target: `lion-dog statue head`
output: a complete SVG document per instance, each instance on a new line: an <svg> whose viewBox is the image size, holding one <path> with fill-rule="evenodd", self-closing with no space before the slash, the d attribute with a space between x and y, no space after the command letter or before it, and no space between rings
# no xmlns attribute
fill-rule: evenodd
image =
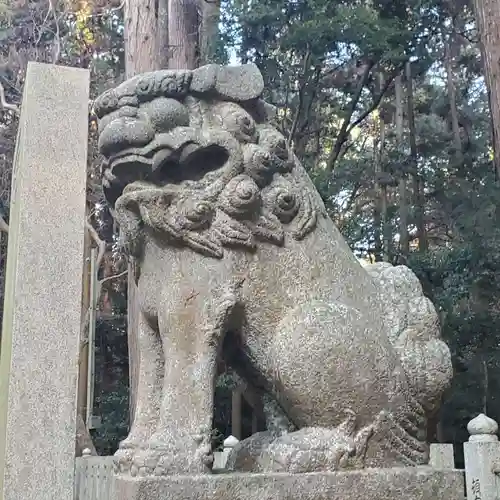
<svg viewBox="0 0 500 500"><path fill-rule="evenodd" d="M106 158L104 169L104 189L107 200L115 207L116 217L131 253L140 252L141 229L144 225L164 236L173 244L182 244L208 256L222 259L224 247L237 246L252 250L259 240L282 244L284 238L282 224L294 223L294 236L301 240L314 226L318 214L313 200L296 192L299 187L288 175L295 164L284 137L268 122L273 108L258 98L263 90L262 76L254 66L239 68L223 68L213 65L194 71L161 71L139 76L102 95L94 106L100 121L99 149Z"/></svg>

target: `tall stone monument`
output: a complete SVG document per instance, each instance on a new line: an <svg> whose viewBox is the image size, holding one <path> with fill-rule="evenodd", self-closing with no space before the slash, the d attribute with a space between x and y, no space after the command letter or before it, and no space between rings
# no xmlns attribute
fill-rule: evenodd
<svg viewBox="0 0 500 500"><path fill-rule="evenodd" d="M96 102L100 131L99 147L104 157L104 191L119 224L124 245L139 264L138 285L141 313L138 340L141 360L135 418L130 434L116 454L115 498L141 500L186 498L206 499L287 498L327 499L435 498L444 487L450 499L463 494L461 474L421 470L428 462L427 424L452 376L449 350L441 340L436 310L424 295L417 278L407 267L382 264L361 267L330 218L308 175L273 123L273 108L262 100L263 80L256 66L226 67L211 65L192 71L160 71L137 76L102 95ZM211 438L216 357L221 354L264 400L269 430L239 443L228 460L231 471L262 474L209 476L213 461Z"/></svg>
<svg viewBox="0 0 500 500"><path fill-rule="evenodd" d="M89 71L50 65L29 63L25 83L13 173L4 314L0 360L0 500L69 500L73 498L76 422L76 397L81 307L86 178L89 89Z"/></svg>

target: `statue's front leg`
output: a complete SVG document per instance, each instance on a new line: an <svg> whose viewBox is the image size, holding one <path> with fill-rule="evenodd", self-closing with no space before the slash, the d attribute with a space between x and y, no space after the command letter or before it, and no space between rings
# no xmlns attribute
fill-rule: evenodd
<svg viewBox="0 0 500 500"><path fill-rule="evenodd" d="M164 368L164 358L159 333L147 320L141 312L137 332L140 362L135 414L128 437L120 443L119 449L114 456L115 471L120 472L128 472L134 455L140 448L145 446L155 429L158 422L160 404L162 397L162 391Z"/></svg>
<svg viewBox="0 0 500 500"><path fill-rule="evenodd" d="M147 475L151 474L160 475L190 473L194 474L210 472L213 461L211 442L214 390L216 371L216 359L228 321L234 309L236 301L233 293L201 296L192 291L189 296L179 297L174 306L160 318L160 329L165 359L164 382L159 422L156 431L149 441L147 448L136 454L132 468L132 474Z"/></svg>

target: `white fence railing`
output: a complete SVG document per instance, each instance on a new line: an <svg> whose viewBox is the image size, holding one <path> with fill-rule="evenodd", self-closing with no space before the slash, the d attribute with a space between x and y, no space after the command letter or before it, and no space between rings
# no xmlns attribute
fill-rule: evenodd
<svg viewBox="0 0 500 500"><path fill-rule="evenodd" d="M103 457L95 456L83 456L76 459L75 478L75 485L74 496L75 500L102 500L110 498L112 484L113 466L113 457L107 456Z"/></svg>

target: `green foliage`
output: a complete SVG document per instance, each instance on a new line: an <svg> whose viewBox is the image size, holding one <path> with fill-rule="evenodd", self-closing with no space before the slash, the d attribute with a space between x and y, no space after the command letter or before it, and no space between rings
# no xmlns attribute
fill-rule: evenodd
<svg viewBox="0 0 500 500"><path fill-rule="evenodd" d="M112 455L118 447L119 442L127 437L129 424L128 411L129 396L128 377L128 358L126 324L125 317L121 316L113 320L99 321L96 326L96 374L94 415L100 416L102 420L102 426L95 430L92 437L97 450L100 455Z"/></svg>

